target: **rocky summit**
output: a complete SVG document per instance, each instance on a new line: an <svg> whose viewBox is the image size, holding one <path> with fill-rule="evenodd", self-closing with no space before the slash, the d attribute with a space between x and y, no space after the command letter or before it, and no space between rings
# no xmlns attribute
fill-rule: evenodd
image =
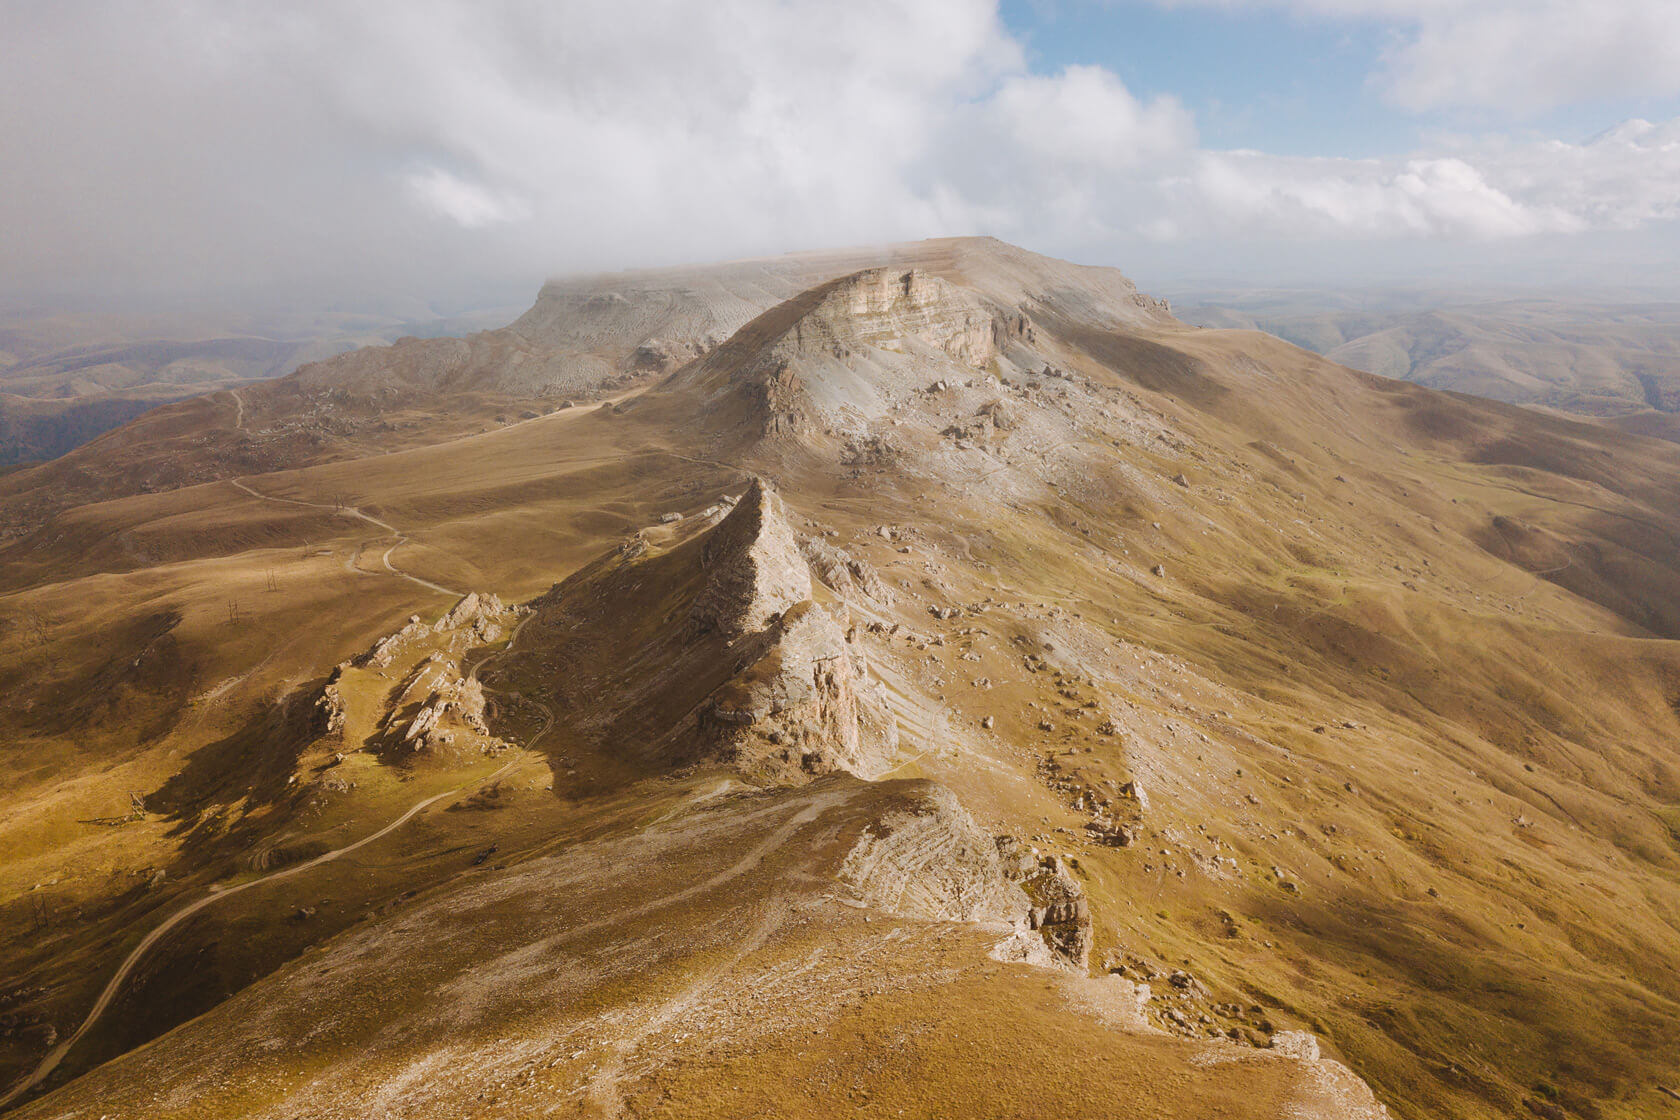
<svg viewBox="0 0 1680 1120"><path fill-rule="evenodd" d="M1194 328L1111 269L1074 266L988 239L949 240L550 282L527 313L501 330L359 349L266 381L157 408L56 460L0 476L0 925L0 1107L21 1118L704 1117L1625 1118L1669 1115L1680 1088L1680 446L1602 423L1439 391L1350 369L1257 331Z"/></svg>

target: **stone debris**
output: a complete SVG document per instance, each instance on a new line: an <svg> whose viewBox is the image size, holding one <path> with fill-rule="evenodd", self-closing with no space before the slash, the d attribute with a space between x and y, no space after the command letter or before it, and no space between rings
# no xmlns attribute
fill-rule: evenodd
<svg viewBox="0 0 1680 1120"><path fill-rule="evenodd" d="M801 544L801 551L817 578L829 588L842 595L860 595L880 605L891 605L895 599L892 592L867 562L820 538L812 538Z"/></svg>
<svg viewBox="0 0 1680 1120"><path fill-rule="evenodd" d="M1005 876L1025 891L1029 904L1025 928L1037 932L1054 962L1083 971L1087 969L1092 937L1092 924L1084 888L1068 871L1066 861L1060 856L1039 856L1037 849L1024 846L1013 836L1001 836L994 841Z"/></svg>

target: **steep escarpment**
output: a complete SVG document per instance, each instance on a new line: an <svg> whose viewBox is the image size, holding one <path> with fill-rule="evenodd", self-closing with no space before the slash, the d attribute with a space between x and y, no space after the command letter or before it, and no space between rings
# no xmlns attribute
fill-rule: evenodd
<svg viewBox="0 0 1680 1120"><path fill-rule="evenodd" d="M755 479L739 497L720 500L715 523L646 530L539 599L524 647L510 671L572 714L567 722L584 745L613 753L632 768L726 760L757 781L798 781L839 769L869 777L885 769L896 745L896 730L843 608L814 603L811 576L779 497L765 482Z"/></svg>
<svg viewBox="0 0 1680 1120"><path fill-rule="evenodd" d="M992 304L973 291L918 269L874 268L849 275L811 289L752 320L712 354L678 376L676 384L703 392L708 410L761 435L804 434L825 426L857 430L935 379L1030 366L1034 326L1020 309Z"/></svg>

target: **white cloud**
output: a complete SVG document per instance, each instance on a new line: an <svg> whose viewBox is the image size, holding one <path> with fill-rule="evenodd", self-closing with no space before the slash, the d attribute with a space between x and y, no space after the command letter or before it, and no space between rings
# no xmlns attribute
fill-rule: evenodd
<svg viewBox="0 0 1680 1120"><path fill-rule="evenodd" d="M1389 54L1381 79L1394 102L1415 110L1468 104L1527 113L1587 99L1680 94L1680 4L1665 0L1497 0L1418 7L1415 37Z"/></svg>
<svg viewBox="0 0 1680 1120"><path fill-rule="evenodd" d="M519 220L529 215L529 208L518 199L498 194L480 184L467 181L443 169L434 167L410 173L405 180L410 192L422 207L467 229L478 229L493 225Z"/></svg>
<svg viewBox="0 0 1680 1120"><path fill-rule="evenodd" d="M1460 138L1433 154L1393 160L1305 159L1245 151L1200 152L1188 171L1162 178L1164 221L1157 219L1139 231L1155 238L1219 233L1231 237L1254 236L1465 239L1475 241L1636 229L1650 224L1680 220L1680 120L1659 124L1632 120L1582 145L1553 140L1517 141L1504 137Z"/></svg>
<svg viewBox="0 0 1680 1120"><path fill-rule="evenodd" d="M1163 5L1279 9L1301 16L1382 21L1396 25L1397 37L1372 80L1398 106L1418 110L1471 106L1525 114L1585 100L1680 96L1680 4L1672 0L1156 0Z"/></svg>
<svg viewBox="0 0 1680 1120"><path fill-rule="evenodd" d="M1047 251L1123 264L1138 245L1201 238L1476 240L1639 228L1680 218L1680 125L1632 123L1590 143L1450 137L1393 160L1304 159L1198 149L1194 116L1172 97L1138 98L1112 71L1089 65L1033 74L990 0L711 0L639 0L623 4L377 0L341 5L238 5L192 0L145 8L110 0L19 4L0 43L0 294L240 291L358 302L392 290L465 298L492 281L509 298L549 273L969 232L996 233ZM1330 14L1413 11L1396 0L1271 0ZM1475 14L1453 0L1419 0L1415 27L1445 27ZM1488 12L1509 11L1516 0L1488 0ZM1390 61L1425 41L1421 30Z"/></svg>
<svg viewBox="0 0 1680 1120"><path fill-rule="evenodd" d="M1121 171L1182 152L1195 144L1194 118L1176 99L1161 96L1145 104L1135 97L1112 72L1093 66L1071 66L1055 76L1013 75L987 100L988 113L998 135L1020 152L1054 168L1082 168L1101 173Z"/></svg>
<svg viewBox="0 0 1680 1120"><path fill-rule="evenodd" d="M1204 153L1191 177L1167 184L1177 189L1179 204L1200 211L1221 231L1293 236L1378 238L1411 237L1490 239L1553 232L1574 232L1586 227L1583 219L1547 201L1523 202L1490 183L1482 171L1459 158L1412 159L1402 162L1287 159L1251 152Z"/></svg>

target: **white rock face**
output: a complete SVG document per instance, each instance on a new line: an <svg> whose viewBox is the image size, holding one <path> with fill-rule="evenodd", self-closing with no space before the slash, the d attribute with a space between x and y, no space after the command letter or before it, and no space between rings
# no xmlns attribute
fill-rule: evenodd
<svg viewBox="0 0 1680 1120"><path fill-rule="evenodd" d="M1032 336L1032 323L1022 311L989 305L975 292L916 268L869 268L813 288L764 313L684 375L688 384L707 388L714 408L737 411L763 435L800 434L837 425L855 431L861 423L883 420L893 405L938 379L966 385L999 354L999 348Z"/></svg>
<svg viewBox="0 0 1680 1120"><path fill-rule="evenodd" d="M862 661L834 617L815 602L806 601L792 607L758 637L760 655L713 695L702 726L716 740L720 752L732 756L747 769L815 775L842 770L870 779L887 771L897 745L897 729L877 685L867 681Z"/></svg>
<svg viewBox="0 0 1680 1120"><path fill-rule="evenodd" d="M755 480L733 510L712 532L704 547L703 560L707 570L706 584L690 609L690 626L695 633L719 632L729 640L760 630L788 608L813 597L810 570L785 519L780 500L761 480Z"/></svg>
<svg viewBox="0 0 1680 1120"><path fill-rule="evenodd" d="M1311 1032L1301 1031L1278 1031L1271 1038L1271 1049L1284 1056L1304 1061L1318 1061L1321 1055L1317 1038Z"/></svg>
<svg viewBox="0 0 1680 1120"><path fill-rule="evenodd" d="M993 840L982 832L951 791L927 782L907 797L903 808L887 812L867 830L842 864L840 876L856 890L861 901L877 910L934 920L1020 922L1028 912L1027 896L1005 877Z"/></svg>
<svg viewBox="0 0 1680 1120"><path fill-rule="evenodd" d="M929 344L972 369L982 368L995 354L993 316L972 293L922 271L880 268L860 272L835 287L833 294L806 322L827 328L814 333L832 335L836 340L856 344L891 347L912 339Z"/></svg>
<svg viewBox="0 0 1680 1120"><path fill-rule="evenodd" d="M741 660L732 678L714 692L699 714L702 752L732 759L748 771L784 779L844 770L869 778L886 771L897 742L896 727L877 685L869 683L862 654L848 639L844 621L813 601L811 569L800 549L779 500L765 482L755 480L733 509L710 534L701 551L706 580L689 611L688 627L692 636L721 635Z"/></svg>

